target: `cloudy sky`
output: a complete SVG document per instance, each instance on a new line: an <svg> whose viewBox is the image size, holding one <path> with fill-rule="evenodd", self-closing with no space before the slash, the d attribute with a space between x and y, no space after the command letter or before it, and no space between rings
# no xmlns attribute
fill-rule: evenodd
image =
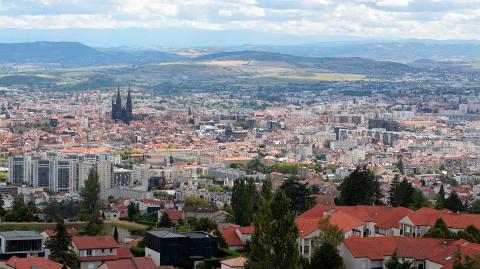
<svg viewBox="0 0 480 269"><path fill-rule="evenodd" d="M71 40L76 39L97 45L166 45L185 44L198 45L205 43L213 44L252 43L289 43L318 42L327 40L364 39L480 39L480 0L0 0L0 42L28 41L32 39L59 40Z"/></svg>

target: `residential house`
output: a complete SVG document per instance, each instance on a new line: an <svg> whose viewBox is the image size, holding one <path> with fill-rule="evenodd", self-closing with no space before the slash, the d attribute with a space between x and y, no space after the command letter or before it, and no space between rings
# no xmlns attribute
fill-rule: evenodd
<svg viewBox="0 0 480 269"><path fill-rule="evenodd" d="M385 237L373 237L365 238L353 237L345 239L340 246L340 255L342 256L346 269L370 268L371 269L383 269L385 261L391 257L394 251L397 251L398 257L408 260L413 261L416 269L451 269L455 260L455 255L458 250L465 255L475 256L480 254L480 245L471 243L465 240L452 240L433 238L420 238L391 236Z"/></svg>
<svg viewBox="0 0 480 269"><path fill-rule="evenodd" d="M250 226L242 227L238 225L230 224L226 224L218 228L224 238L227 244L229 249L239 250L245 248L248 242L250 241L254 231L254 226Z"/></svg>
<svg viewBox="0 0 480 269"><path fill-rule="evenodd" d="M80 269L96 269L103 263L107 261L113 261L121 259L129 259L133 257L127 245L119 245L112 236L85 236L81 237L72 237L72 247L79 257L80 265Z"/></svg>
<svg viewBox="0 0 480 269"><path fill-rule="evenodd" d="M450 231L455 232L461 231L469 225L473 225L478 228L480 228L480 214L455 213L447 210L438 210L427 208L422 208L418 210L411 212L405 216L399 221L400 227L400 235L405 236L418 237L422 237L428 230L431 227L435 224L436 220L440 218L444 220Z"/></svg>

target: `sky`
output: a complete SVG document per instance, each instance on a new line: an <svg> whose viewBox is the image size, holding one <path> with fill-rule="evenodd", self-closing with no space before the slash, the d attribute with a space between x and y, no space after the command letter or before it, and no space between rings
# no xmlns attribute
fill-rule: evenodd
<svg viewBox="0 0 480 269"><path fill-rule="evenodd" d="M310 43L335 40L390 39L480 40L480 0L281 0L0 0L0 42L21 42L42 40L65 41L78 41L97 46L136 46L140 47L165 46L234 45L247 44L272 44L276 45Z"/></svg>

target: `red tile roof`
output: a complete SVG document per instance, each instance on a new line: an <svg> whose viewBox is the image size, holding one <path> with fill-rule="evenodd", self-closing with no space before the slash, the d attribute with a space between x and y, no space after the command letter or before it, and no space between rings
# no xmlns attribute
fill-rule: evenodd
<svg viewBox="0 0 480 269"><path fill-rule="evenodd" d="M253 234L255 229L255 226L251 225L250 226L240 227L237 229L241 232L239 233L246 234Z"/></svg>
<svg viewBox="0 0 480 269"><path fill-rule="evenodd" d="M154 263L150 258L146 257L133 257L135 258L127 259L122 259L114 261L106 261L104 264L110 269L154 269L156 268Z"/></svg>
<svg viewBox="0 0 480 269"><path fill-rule="evenodd" d="M352 255L357 258L362 257L367 257L371 260L381 260L385 257L391 256L396 248L398 256L404 258L425 259L443 265L445 269L452 268L456 251L459 250L463 254L474 256L480 254L480 245L475 244L462 240L451 240L432 238L393 237L369 237L365 238L351 237L345 239L343 243Z"/></svg>
<svg viewBox="0 0 480 269"><path fill-rule="evenodd" d="M94 249L119 248L119 245L112 236L87 236L77 237L77 236L72 238L72 242L75 247L80 250L81 249Z"/></svg>
<svg viewBox="0 0 480 269"><path fill-rule="evenodd" d="M62 264L56 262L51 260L49 260L43 257L31 257L21 258L13 256L5 263L9 266L13 268L20 269L29 269L34 268L34 266L39 269L60 269L62 268Z"/></svg>
<svg viewBox="0 0 480 269"><path fill-rule="evenodd" d="M123 244L124 245L120 245L120 246L117 250L117 255L119 259L125 259L132 258L134 257L130 250L129 245Z"/></svg>
<svg viewBox="0 0 480 269"><path fill-rule="evenodd" d="M480 228L480 215L478 214L455 213L450 211L429 209L421 209L410 213L406 216L412 221L412 223L417 226L433 226L438 218L442 218L445 222L449 228L465 229L469 225L473 225L478 228Z"/></svg>
<svg viewBox="0 0 480 269"><path fill-rule="evenodd" d="M223 227L218 228L227 243L228 247L241 247L246 246L246 242L245 242L240 238L236 232L236 229L240 227L237 225L227 225Z"/></svg>
<svg viewBox="0 0 480 269"><path fill-rule="evenodd" d="M55 230L49 229L44 229L46 230L42 231L46 233L48 237L52 237L55 236L56 233ZM76 228L72 227L68 229L67 228L67 233L68 233L73 237L77 235L77 231Z"/></svg>
<svg viewBox="0 0 480 269"><path fill-rule="evenodd" d="M172 220L177 221L182 218L183 218L183 212L178 210L166 210L165 212L167 213L171 221Z"/></svg>

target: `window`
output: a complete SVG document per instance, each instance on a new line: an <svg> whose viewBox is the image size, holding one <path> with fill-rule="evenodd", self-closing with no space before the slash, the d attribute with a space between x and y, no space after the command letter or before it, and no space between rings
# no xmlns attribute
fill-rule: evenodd
<svg viewBox="0 0 480 269"><path fill-rule="evenodd" d="M113 253L113 249L111 247L110 249L110 253Z"/></svg>
<svg viewBox="0 0 480 269"><path fill-rule="evenodd" d="M105 251L105 249L102 249L102 255Z"/></svg>
<svg viewBox="0 0 480 269"><path fill-rule="evenodd" d="M88 262L88 269L95 269L95 264L90 262L89 264Z"/></svg>
<svg viewBox="0 0 480 269"><path fill-rule="evenodd" d="M304 246L304 253L306 256L309 252L309 246Z"/></svg>
<svg viewBox="0 0 480 269"><path fill-rule="evenodd" d="M87 256L92 256L92 250L91 249L88 249L86 250Z"/></svg>

